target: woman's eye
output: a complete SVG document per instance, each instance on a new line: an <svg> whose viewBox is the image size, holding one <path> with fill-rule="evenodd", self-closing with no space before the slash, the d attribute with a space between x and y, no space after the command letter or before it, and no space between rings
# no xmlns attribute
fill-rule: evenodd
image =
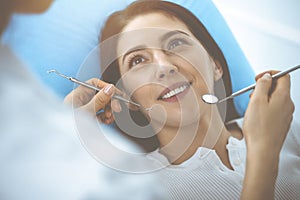
<svg viewBox="0 0 300 200"><path fill-rule="evenodd" d="M175 39L171 41L168 45L168 50L171 50L177 47L178 46L185 44L187 43L182 39Z"/></svg>
<svg viewBox="0 0 300 200"><path fill-rule="evenodd" d="M130 67L132 67L144 62L145 62L145 58L141 56L136 56L132 58L131 58L129 62Z"/></svg>

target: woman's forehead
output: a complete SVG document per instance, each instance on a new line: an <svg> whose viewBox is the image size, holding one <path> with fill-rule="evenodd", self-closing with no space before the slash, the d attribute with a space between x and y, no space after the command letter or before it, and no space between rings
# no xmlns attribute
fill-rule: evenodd
<svg viewBox="0 0 300 200"><path fill-rule="evenodd" d="M143 29L131 31L129 32L123 32L118 38L118 48L121 49L128 49L131 47L137 47L144 46L149 48L154 47L160 47L160 45L164 42L168 40L168 38L175 36L187 37L191 37L191 33L185 30L179 29L172 29L172 30L160 28L143 28Z"/></svg>
<svg viewBox="0 0 300 200"><path fill-rule="evenodd" d="M122 32L118 38L118 52L120 53L125 52L133 48L142 46L158 48L164 40L169 36L177 34L183 34L192 36L193 35L188 28L184 23L176 19L160 13L152 13L150 14L143 15L135 18L129 23L125 26Z"/></svg>

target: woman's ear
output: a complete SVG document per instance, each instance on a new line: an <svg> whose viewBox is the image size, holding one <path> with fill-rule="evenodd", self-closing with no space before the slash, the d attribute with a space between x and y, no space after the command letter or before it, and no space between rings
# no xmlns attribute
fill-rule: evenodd
<svg viewBox="0 0 300 200"><path fill-rule="evenodd" d="M212 64L214 76L214 81L219 81L217 80L221 79L222 75L223 75L223 71L222 66L218 60L214 59L212 59Z"/></svg>

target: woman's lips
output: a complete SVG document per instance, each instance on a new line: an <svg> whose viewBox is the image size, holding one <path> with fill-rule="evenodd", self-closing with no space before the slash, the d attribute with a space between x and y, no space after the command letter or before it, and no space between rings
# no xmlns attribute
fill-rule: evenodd
<svg viewBox="0 0 300 200"><path fill-rule="evenodd" d="M175 102L182 98L186 95L189 90L191 83L192 82L179 82L170 86L161 92L160 96L159 96L158 100L160 100L168 102Z"/></svg>

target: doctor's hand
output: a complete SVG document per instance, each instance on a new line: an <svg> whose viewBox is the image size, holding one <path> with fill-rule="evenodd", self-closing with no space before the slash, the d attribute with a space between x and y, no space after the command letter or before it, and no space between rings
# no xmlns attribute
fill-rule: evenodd
<svg viewBox="0 0 300 200"><path fill-rule="evenodd" d="M278 155L280 151L290 126L293 117L294 107L290 94L290 76L286 75L273 81L270 75L278 73L278 71L268 71L267 73L259 74L256 78L257 84L252 94L244 119L243 130L247 144L247 148L261 150L266 153L270 153Z"/></svg>
<svg viewBox="0 0 300 200"><path fill-rule="evenodd" d="M100 122L108 124L112 123L114 121L113 112L121 112L121 107L117 99L111 99L115 92L119 92L114 86L114 85L107 83L96 78L94 78L87 81L88 84L95 86L102 89L98 92L94 90L80 85L66 96L63 103L74 105L72 106L79 111L84 111L97 117ZM101 110L104 112L96 113Z"/></svg>
<svg viewBox="0 0 300 200"><path fill-rule="evenodd" d="M288 74L273 81L271 75L277 73L277 71L269 71L268 73L263 75L261 74L256 77L257 83L250 100L248 107L246 111L242 130L245 138L247 149L246 169L241 199L274 199L275 191L275 184L278 173L280 152L289 129L293 117L294 105L290 96L290 78Z"/></svg>

